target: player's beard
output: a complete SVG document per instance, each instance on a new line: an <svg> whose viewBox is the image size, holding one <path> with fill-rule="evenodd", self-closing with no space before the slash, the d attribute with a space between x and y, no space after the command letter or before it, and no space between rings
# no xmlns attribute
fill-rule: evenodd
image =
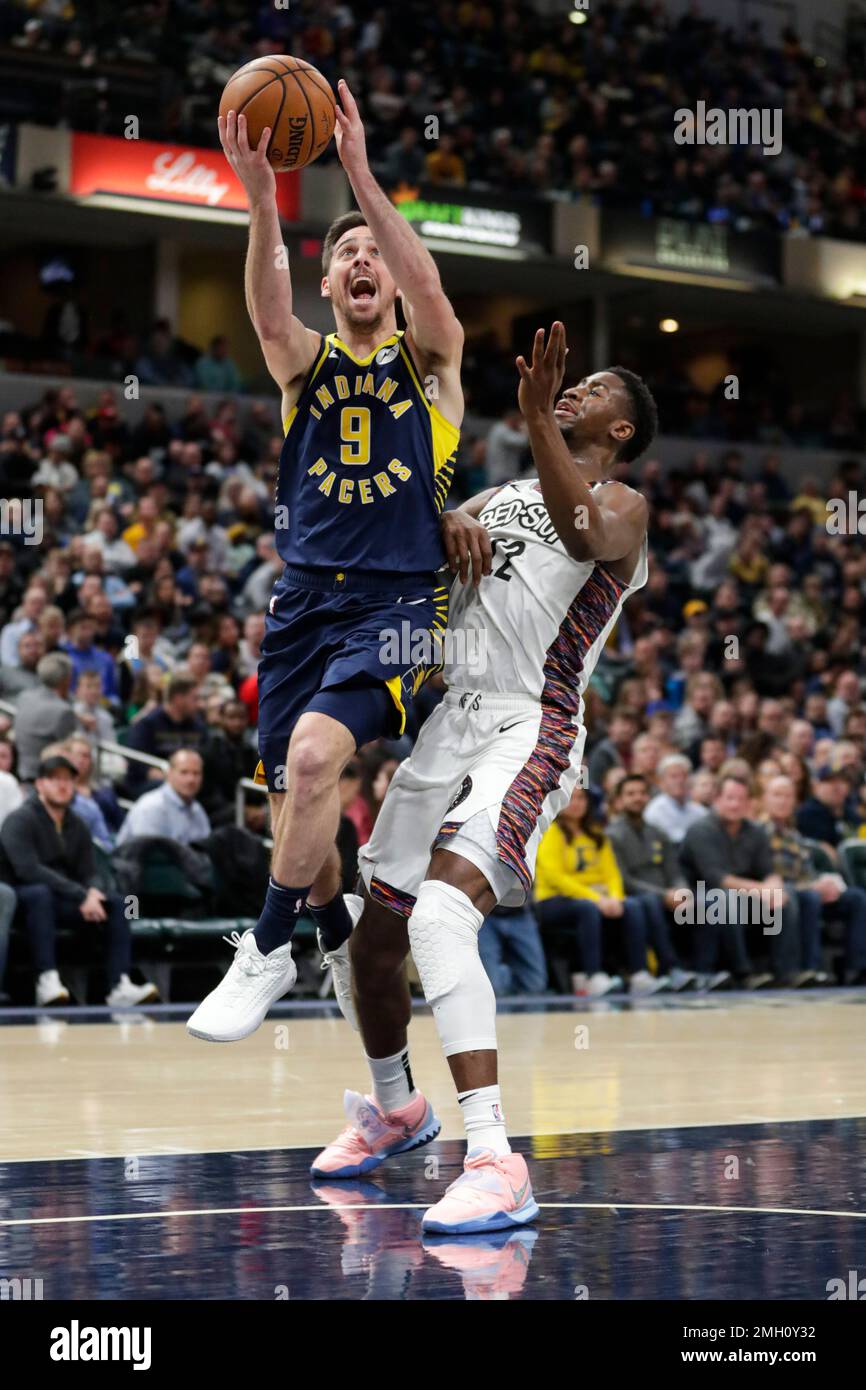
<svg viewBox="0 0 866 1390"><path fill-rule="evenodd" d="M372 333L376 332L382 324L384 317L384 312L380 304L375 314L369 317L354 312L354 304L350 297L348 302L344 309L344 315L348 323L357 330Z"/></svg>

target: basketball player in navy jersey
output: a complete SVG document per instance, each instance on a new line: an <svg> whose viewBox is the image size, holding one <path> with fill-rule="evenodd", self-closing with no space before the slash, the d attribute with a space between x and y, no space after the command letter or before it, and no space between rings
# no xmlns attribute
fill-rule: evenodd
<svg viewBox="0 0 866 1390"><path fill-rule="evenodd" d="M448 554L453 566L472 549L476 581L488 559L456 513L440 521L452 474L464 408L460 380L463 335L429 252L374 179L368 167L362 121L345 81L339 84L336 145L360 210L337 219L324 238L322 295L331 300L337 330L324 337L296 318L275 198L275 177L266 157L269 128L251 150L244 115L231 112L219 122L222 148L249 195L250 225L245 280L247 303L270 372L281 388L285 434L276 493L276 540L285 568L271 599L259 670L259 774L269 788L274 842L270 885L259 921L238 942L230 971L189 1019L189 1032L210 1041L233 1041L249 1035L297 978L290 940L299 916L309 904L326 960L348 979L347 943L353 922L340 890L339 859L333 846L339 819L339 775L358 747L377 737L402 733L408 702L428 671L411 658L417 643L403 644L397 662L384 634L428 632L444 629L448 590L433 579ZM395 302L399 293L408 327L397 331Z"/></svg>

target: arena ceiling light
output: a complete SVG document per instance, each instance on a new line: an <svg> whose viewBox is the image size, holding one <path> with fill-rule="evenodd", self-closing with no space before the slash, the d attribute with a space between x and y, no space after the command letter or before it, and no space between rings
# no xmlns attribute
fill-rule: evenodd
<svg viewBox="0 0 866 1390"><path fill-rule="evenodd" d="M587 15L585 11L580 9L572 9L568 16L569 21L576 25L584 25L587 21Z"/></svg>
<svg viewBox="0 0 866 1390"><path fill-rule="evenodd" d="M680 329L679 321L673 318L666 317L661 319L658 326L661 332L669 334L675 333Z"/></svg>

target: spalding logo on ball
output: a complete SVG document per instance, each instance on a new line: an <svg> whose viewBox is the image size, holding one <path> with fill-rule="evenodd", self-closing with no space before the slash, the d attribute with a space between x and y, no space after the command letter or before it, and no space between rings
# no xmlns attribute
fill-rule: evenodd
<svg viewBox="0 0 866 1390"><path fill-rule="evenodd" d="M250 147L257 147L264 128L272 128L267 151L268 160L276 173L299 169L314 161L323 151L332 137L335 126L335 99L330 85L317 69L302 60L286 55L270 55L249 62L234 73L224 88L219 107L219 116L226 117L231 109L246 117Z"/></svg>

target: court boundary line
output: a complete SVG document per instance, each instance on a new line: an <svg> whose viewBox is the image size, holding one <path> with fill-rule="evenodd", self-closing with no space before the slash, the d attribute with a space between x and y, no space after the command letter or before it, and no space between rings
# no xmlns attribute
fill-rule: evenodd
<svg viewBox="0 0 866 1390"><path fill-rule="evenodd" d="M330 1204L320 1203L192 1209L123 1213L101 1213L73 1216L0 1219L0 1228L61 1225L92 1224L102 1221L129 1221L210 1216L246 1215L278 1213L344 1211L426 1210L430 1203L400 1202ZM866 1211L854 1211L717 1205L713 1204L597 1202L541 1202L537 1205L543 1210L600 1210L616 1214L621 1211L669 1211L827 1217L866 1220Z"/></svg>

